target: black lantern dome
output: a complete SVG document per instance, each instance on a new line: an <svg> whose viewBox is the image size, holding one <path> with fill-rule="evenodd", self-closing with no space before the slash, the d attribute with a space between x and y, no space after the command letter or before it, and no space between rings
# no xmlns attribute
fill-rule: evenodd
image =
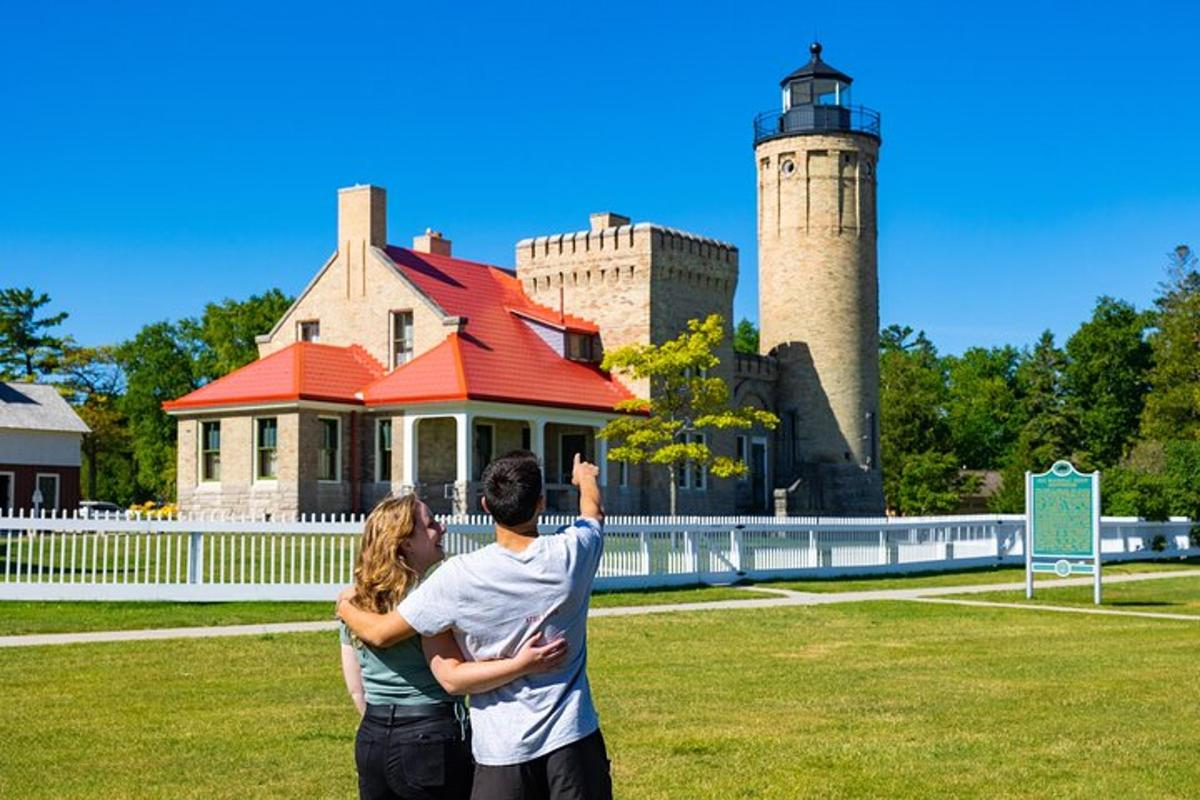
<svg viewBox="0 0 1200 800"><path fill-rule="evenodd" d="M815 41L810 47L811 61L783 78L780 84L782 91L782 111L762 113L755 121L755 142L782 135L844 131L863 133L879 137L879 113L852 104L850 89L854 79L821 60L822 45Z"/></svg>

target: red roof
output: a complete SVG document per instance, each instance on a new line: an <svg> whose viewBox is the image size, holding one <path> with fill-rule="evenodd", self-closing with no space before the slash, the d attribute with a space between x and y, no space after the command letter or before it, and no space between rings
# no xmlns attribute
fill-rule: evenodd
<svg viewBox="0 0 1200 800"><path fill-rule="evenodd" d="M563 315L530 301L513 273L493 266L389 246L388 255L405 276L450 315L468 319L462 331L363 390L367 405L430 402L437 400L468 399L612 411L618 402L632 397L626 388L591 364L572 361L559 354L536 333L522 317L534 318L557 328L588 333L599 331L593 323L571 315Z"/></svg>
<svg viewBox="0 0 1200 800"><path fill-rule="evenodd" d="M259 359L178 399L163 404L164 410L181 410L191 408L270 402L307 400L347 403L362 403L356 396L362 387L384 375L384 368L360 346L341 347L307 342L299 342Z"/></svg>
<svg viewBox="0 0 1200 800"><path fill-rule="evenodd" d="M171 410L280 401L313 400L372 405L399 405L470 399L557 407L612 411L617 403L633 397L627 389L593 364L572 361L561 355L532 328L530 319L559 330L589 334L599 332L594 323L535 304L526 295L514 274L498 267L390 246L386 251L399 271L449 315L467 318L461 330L408 363L389 373L361 347L298 343L256 361L162 407Z"/></svg>

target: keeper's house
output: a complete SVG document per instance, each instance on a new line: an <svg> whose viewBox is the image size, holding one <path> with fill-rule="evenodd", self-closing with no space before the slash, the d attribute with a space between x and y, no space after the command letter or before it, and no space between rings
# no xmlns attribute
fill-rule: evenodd
<svg viewBox="0 0 1200 800"><path fill-rule="evenodd" d="M54 387L46 385L0 382L0 511L76 509L80 500L81 438L90 430Z"/></svg>
<svg viewBox="0 0 1200 800"><path fill-rule="evenodd" d="M600 462L614 508L637 506L624 465L605 464L605 443L594 436L631 392L599 368L599 329L593 323L531 301L512 271L451 257L451 242L432 232L416 237L412 249L387 245L384 189L358 185L338 194L338 248L271 332L259 338L260 359L163 407L178 420L178 503L182 511L226 510L276 515L365 511L386 494L416 487L437 511L478 511L479 483L484 466L496 456L514 448L529 448L543 457L551 506L568 490L570 465L576 451Z"/></svg>

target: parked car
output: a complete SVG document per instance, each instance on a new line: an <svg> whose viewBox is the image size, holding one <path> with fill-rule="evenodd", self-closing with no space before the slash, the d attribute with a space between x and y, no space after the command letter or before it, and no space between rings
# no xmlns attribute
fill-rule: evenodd
<svg viewBox="0 0 1200 800"><path fill-rule="evenodd" d="M85 518L101 518L124 514L125 509L118 505L108 501L88 500L84 500L79 503L80 515Z"/></svg>

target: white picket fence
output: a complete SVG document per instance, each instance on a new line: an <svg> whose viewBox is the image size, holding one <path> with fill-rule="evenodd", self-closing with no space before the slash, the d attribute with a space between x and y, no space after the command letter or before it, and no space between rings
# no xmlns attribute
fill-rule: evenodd
<svg viewBox="0 0 1200 800"><path fill-rule="evenodd" d="M130 514L103 517L0 515L0 600L325 600L351 580L363 518L348 516L302 516L291 520L206 517L159 519ZM992 515L918 518L614 517L607 519L605 552L596 584L599 589L664 587L689 584L897 572L929 571L1023 562L1024 518L1019 516ZM1129 518L1104 518L1102 525L1102 551L1106 561L1200 555L1191 538L1191 521L1148 522ZM442 518L448 528L446 550L452 556L482 547L493 539L490 518L475 515ZM571 518L543 518L542 531L549 534Z"/></svg>

